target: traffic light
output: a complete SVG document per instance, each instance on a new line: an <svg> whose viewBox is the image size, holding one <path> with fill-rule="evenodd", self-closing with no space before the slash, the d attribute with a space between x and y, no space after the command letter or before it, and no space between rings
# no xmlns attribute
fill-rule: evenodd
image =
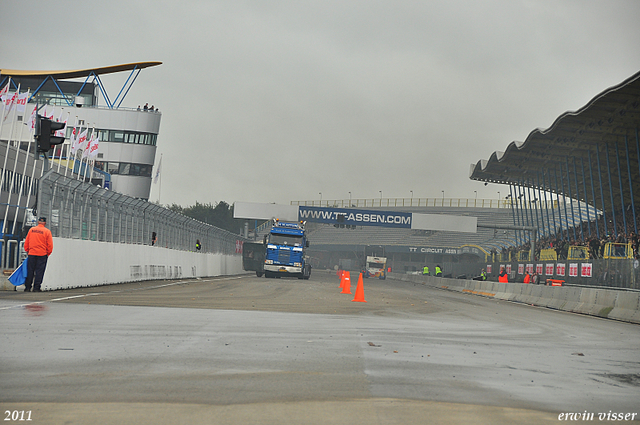
<svg viewBox="0 0 640 425"><path fill-rule="evenodd" d="M47 152L55 146L63 143L66 137L56 136L56 132L65 128L65 123L56 122L46 118L37 115L36 120L36 129L35 136L37 140L37 148L38 152Z"/></svg>

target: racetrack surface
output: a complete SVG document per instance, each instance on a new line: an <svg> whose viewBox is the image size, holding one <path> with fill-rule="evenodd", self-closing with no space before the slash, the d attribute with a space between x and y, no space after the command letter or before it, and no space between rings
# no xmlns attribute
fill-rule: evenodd
<svg viewBox="0 0 640 425"><path fill-rule="evenodd" d="M170 281L156 281L40 293L0 292L0 397L2 411L31 411L33 423L323 423L483 423L492 424L556 422L560 413L640 413L640 326L441 290L410 282L364 279L365 303L353 301L358 277L352 274L351 295L342 294L336 274L315 270L310 280L257 278L251 275Z"/></svg>

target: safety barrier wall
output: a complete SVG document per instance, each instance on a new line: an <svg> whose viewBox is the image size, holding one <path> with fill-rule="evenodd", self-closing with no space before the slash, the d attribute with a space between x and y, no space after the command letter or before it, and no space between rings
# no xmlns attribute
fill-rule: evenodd
<svg viewBox="0 0 640 425"><path fill-rule="evenodd" d="M479 281L416 275L403 275L391 273L386 276L391 279L421 283L434 287L470 294L546 307L559 310L584 314L640 324L640 292L599 288L589 288L570 286L555 287L551 286L516 283L501 283L489 281Z"/></svg>
<svg viewBox="0 0 640 425"><path fill-rule="evenodd" d="M240 274L244 273L242 269L242 258L240 254L206 253L174 250L155 246L91 241L55 237L54 242L54 250L48 261L42 288L44 290L64 289L149 280L193 278ZM4 275L0 280L0 289L13 290L13 286Z"/></svg>
<svg viewBox="0 0 640 425"><path fill-rule="evenodd" d="M523 282L524 274L528 265L532 267L533 271L539 270L540 279L543 283L548 279L559 279L571 284L590 286L599 286L615 288L640 289L640 260L630 259L590 259L586 260L569 260L547 261L543 260L514 262L500 262L481 264L485 267L491 265L491 272L488 279L496 280L501 266L510 266L511 273L508 280L516 282ZM452 264L451 272L445 267L445 274L451 273L453 278L459 276L456 272L459 266ZM558 264L560 264L562 273L558 273ZM570 276L572 266L574 271L574 276ZM478 270L474 275L480 274Z"/></svg>

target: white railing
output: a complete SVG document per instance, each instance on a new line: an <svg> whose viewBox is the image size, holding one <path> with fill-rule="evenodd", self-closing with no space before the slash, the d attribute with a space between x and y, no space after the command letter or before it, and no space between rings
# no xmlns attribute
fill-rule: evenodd
<svg viewBox="0 0 640 425"><path fill-rule="evenodd" d="M368 199L363 199L318 200L304 201L291 201L291 205L307 206L349 208L390 207L438 207L471 208L511 208L511 200L463 198L372 198Z"/></svg>

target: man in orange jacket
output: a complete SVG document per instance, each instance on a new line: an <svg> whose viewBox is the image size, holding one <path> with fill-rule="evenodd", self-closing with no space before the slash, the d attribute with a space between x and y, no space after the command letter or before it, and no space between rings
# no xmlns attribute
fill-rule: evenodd
<svg viewBox="0 0 640 425"><path fill-rule="evenodd" d="M504 267L500 267L500 272L498 276L498 282L501 283L508 283L508 275L506 272Z"/></svg>
<svg viewBox="0 0 640 425"><path fill-rule="evenodd" d="M24 243L24 248L28 255L27 262L27 274L25 282L25 292L30 292L33 284L33 292L40 292L48 257L52 253L53 247L53 243L51 231L45 227L46 223L46 218L40 217L38 221L38 225L30 229Z"/></svg>

